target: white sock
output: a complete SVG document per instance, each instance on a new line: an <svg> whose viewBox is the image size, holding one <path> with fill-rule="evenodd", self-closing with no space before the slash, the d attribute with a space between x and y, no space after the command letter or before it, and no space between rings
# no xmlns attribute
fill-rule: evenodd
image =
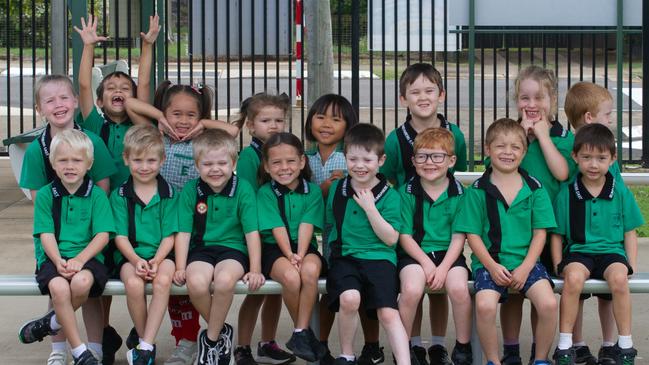
<svg viewBox="0 0 649 365"><path fill-rule="evenodd" d="M618 338L618 346L622 349L628 349L633 347L632 335L625 336L621 336L621 334Z"/></svg>
<svg viewBox="0 0 649 365"><path fill-rule="evenodd" d="M579 347L586 346L586 342L584 341L580 341L578 342L574 342L573 345L575 347Z"/></svg>
<svg viewBox="0 0 649 365"><path fill-rule="evenodd" d="M80 357L82 353L86 351L87 349L86 345L82 343L82 344L75 348L71 349L72 354L75 359Z"/></svg>
<svg viewBox="0 0 649 365"><path fill-rule="evenodd" d="M559 350L566 350L571 348L572 346L572 333L559 333L559 341L557 346Z"/></svg>
<svg viewBox="0 0 649 365"><path fill-rule="evenodd" d="M52 352L65 352L67 349L67 345L66 341L62 341L60 342L53 342L51 343L52 347Z"/></svg>
<svg viewBox="0 0 649 365"><path fill-rule="evenodd" d="M353 361L355 360L355 356L353 355L346 355L341 353L339 357L345 358L345 359L349 361Z"/></svg>
<svg viewBox="0 0 649 365"><path fill-rule="evenodd" d="M611 347L615 345L615 343L611 341L603 341L602 343L602 347Z"/></svg>
<svg viewBox="0 0 649 365"><path fill-rule="evenodd" d="M301 329L295 328L294 331L294 333L299 333L303 331L305 329Z"/></svg>
<svg viewBox="0 0 649 365"><path fill-rule="evenodd" d="M260 343L259 341L259 346L265 346L265 345L270 343L270 341L261 341Z"/></svg>
<svg viewBox="0 0 649 365"><path fill-rule="evenodd" d="M139 349L147 351L153 351L154 348L152 344L148 343L142 339L140 337L139 342Z"/></svg>
<svg viewBox="0 0 649 365"><path fill-rule="evenodd" d="M411 343L411 347L418 346L418 347L422 347L422 341L421 336L414 336L410 338Z"/></svg>
<svg viewBox="0 0 649 365"><path fill-rule="evenodd" d="M87 346L87 347L95 353L98 357L102 358L103 356L103 350L102 345L101 343L97 343L89 342Z"/></svg>
<svg viewBox="0 0 649 365"><path fill-rule="evenodd" d="M431 339L431 346L437 345L444 346L445 344L445 336L432 336Z"/></svg>
<svg viewBox="0 0 649 365"><path fill-rule="evenodd" d="M62 326L57 322L56 318L56 314L55 314L51 317L50 324L50 328L54 330L58 330L62 328Z"/></svg>

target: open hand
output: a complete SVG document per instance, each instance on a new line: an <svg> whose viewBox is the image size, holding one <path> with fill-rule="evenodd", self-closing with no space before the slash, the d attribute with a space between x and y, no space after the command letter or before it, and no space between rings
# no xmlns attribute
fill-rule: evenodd
<svg viewBox="0 0 649 365"><path fill-rule="evenodd" d="M147 33L141 32L140 33L142 40L148 43L153 44L156 40L161 29L161 25L159 25L159 17L157 14L149 17L149 29Z"/></svg>
<svg viewBox="0 0 649 365"><path fill-rule="evenodd" d="M98 19L90 14L88 16L88 22L83 18L81 18L81 22L82 28L80 29L74 25L73 29L79 34L82 40L84 45L95 44L99 42L108 40L108 37L102 36L97 35Z"/></svg>

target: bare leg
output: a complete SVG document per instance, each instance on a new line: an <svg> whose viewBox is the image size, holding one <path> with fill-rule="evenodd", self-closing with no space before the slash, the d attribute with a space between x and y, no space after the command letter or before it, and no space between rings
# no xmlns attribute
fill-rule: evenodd
<svg viewBox="0 0 649 365"><path fill-rule="evenodd" d="M496 365L500 365L500 361L498 353L498 335L496 327L496 317L498 306L498 302L501 295L496 290L480 290L475 296L477 317L476 320L477 329L483 351L487 359Z"/></svg>
<svg viewBox="0 0 649 365"><path fill-rule="evenodd" d="M346 290L339 296L340 303L340 307L338 315L338 322L341 353L350 356L354 354L353 345L356 329L358 325L357 314L359 311L360 303L361 299L360 292L356 290Z"/></svg>

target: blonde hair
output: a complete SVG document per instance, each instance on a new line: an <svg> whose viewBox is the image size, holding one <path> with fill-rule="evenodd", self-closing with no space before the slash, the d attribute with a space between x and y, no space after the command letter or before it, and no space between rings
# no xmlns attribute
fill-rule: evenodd
<svg viewBox="0 0 649 365"><path fill-rule="evenodd" d="M526 151L527 147L527 137L525 129L521 126L519 122L509 118L502 118L497 120L489 126L486 132L485 141L485 146L490 146L497 137L503 135L511 133L516 134L520 137L522 145Z"/></svg>
<svg viewBox="0 0 649 365"><path fill-rule="evenodd" d="M199 162L203 155L210 151L224 148L233 161L236 161L238 156L238 151L237 144L234 137L222 130L218 129L208 129L192 140L193 151L193 155L195 162Z"/></svg>
<svg viewBox="0 0 649 365"><path fill-rule="evenodd" d="M605 101L613 100L608 90L602 86L589 82L578 82L571 87L568 91L565 98L564 107L570 125L575 129L581 128L584 124L584 115L588 112L594 114L598 112L599 104Z"/></svg>
<svg viewBox="0 0 649 365"><path fill-rule="evenodd" d="M38 108L40 101L40 92L43 87L48 84L53 83L59 83L63 84L69 88L73 96L77 96L76 92L73 86L72 82L69 77L65 75L54 74L52 75L46 75L40 78L37 82L34 88L34 92L35 104Z"/></svg>
<svg viewBox="0 0 649 365"><path fill-rule="evenodd" d="M558 112L557 100L558 96L558 85L556 77L553 71L544 68L536 65L531 65L521 70L516 79L514 85L514 98L517 102L520 91L520 85L523 80L530 79L537 81L539 84L547 90L550 98L551 108L551 116L547 116L551 121L556 119Z"/></svg>
<svg viewBox="0 0 649 365"><path fill-rule="evenodd" d="M145 152L152 152L157 154L161 159L165 157L164 143L163 142L162 136L157 128L150 124L144 124L131 127L124 136L124 143L123 156L127 157L131 155L139 155Z"/></svg>
<svg viewBox="0 0 649 365"><path fill-rule="evenodd" d="M60 132L55 135L51 142L49 159L51 164L53 165L56 159L56 157L59 151L59 147L63 144L67 145L76 152L78 152L84 156L87 161L94 161L94 147L92 142L86 134L78 130L73 129L69 129Z"/></svg>
<svg viewBox="0 0 649 365"><path fill-rule="evenodd" d="M444 128L428 128L417 135L414 142L413 149L415 152L420 149L428 149L439 148L444 150L449 155L454 155L454 151L455 143L453 134L448 130Z"/></svg>

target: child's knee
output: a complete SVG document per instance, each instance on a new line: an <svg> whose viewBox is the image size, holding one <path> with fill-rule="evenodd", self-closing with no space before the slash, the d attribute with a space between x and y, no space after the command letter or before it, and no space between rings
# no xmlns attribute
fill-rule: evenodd
<svg viewBox="0 0 649 365"><path fill-rule="evenodd" d="M310 262L305 264L301 267L300 274L302 282L312 282L317 281L320 275L321 266Z"/></svg>
<svg viewBox="0 0 649 365"><path fill-rule="evenodd" d="M379 308L381 309L377 309L377 316L380 322L385 324L388 325L393 323L397 320L401 320L400 319L398 311L392 308Z"/></svg>
<svg viewBox="0 0 649 365"><path fill-rule="evenodd" d="M82 270L73 277L70 283L70 289L73 295L80 296L78 295L83 295L87 294L90 290L93 284L94 280L92 274L86 270Z"/></svg>
<svg viewBox="0 0 649 365"><path fill-rule="evenodd" d="M341 294L339 299L340 305L340 309L346 311L358 311L360 304L361 299L360 294L357 290L347 290Z"/></svg>
<svg viewBox="0 0 649 365"><path fill-rule="evenodd" d="M143 291L144 289L144 283L142 279L136 275L133 275L123 279L123 282L125 286L125 289L130 292L134 292Z"/></svg>
<svg viewBox="0 0 649 365"><path fill-rule="evenodd" d="M613 295L618 295L628 293L628 276L626 272L618 270L608 275L608 280L611 291Z"/></svg>
<svg viewBox="0 0 649 365"><path fill-rule="evenodd" d="M564 288L573 289L578 289L580 290L583 286L586 279L582 272L574 270L564 270Z"/></svg>
<svg viewBox="0 0 649 365"><path fill-rule="evenodd" d="M158 273L158 274L155 278L152 283L153 289L154 292L167 291L168 291L171 285L172 281L171 275Z"/></svg>
<svg viewBox="0 0 649 365"><path fill-rule="evenodd" d="M281 276L281 281L284 287L285 287L290 291L296 292L295 291L300 291L301 281L300 273L295 270L295 269L291 268L284 271Z"/></svg>
<svg viewBox="0 0 649 365"><path fill-rule="evenodd" d="M211 283L211 277L206 275L202 275L199 273L193 273L186 276L186 283L188 292L193 293L209 292L209 287Z"/></svg>
<svg viewBox="0 0 649 365"><path fill-rule="evenodd" d="M497 311L498 301L491 298L484 298L476 297L476 311L479 316L495 316Z"/></svg>
<svg viewBox="0 0 649 365"><path fill-rule="evenodd" d="M216 274L214 278L214 291L225 292L232 292L236 284L240 277L234 275L233 273L225 270L222 270Z"/></svg>
<svg viewBox="0 0 649 365"><path fill-rule="evenodd" d="M422 296L424 291L423 287L417 283L410 282L406 281L401 281L401 284L399 301L403 300L408 303L419 302Z"/></svg>
<svg viewBox="0 0 649 365"><path fill-rule="evenodd" d="M457 281L448 284L446 289L449 297L452 301L457 302L463 302L470 301L470 297L468 289L468 285L466 281L463 282Z"/></svg>
<svg viewBox="0 0 649 365"><path fill-rule="evenodd" d="M65 279L61 277L52 279L48 284L48 287L53 303L57 303L59 301L69 301L71 296L70 283Z"/></svg>
<svg viewBox="0 0 649 365"><path fill-rule="evenodd" d="M558 309L558 305L555 296L548 293L548 295L541 296L541 298L532 303L538 314L541 316L555 315Z"/></svg>

